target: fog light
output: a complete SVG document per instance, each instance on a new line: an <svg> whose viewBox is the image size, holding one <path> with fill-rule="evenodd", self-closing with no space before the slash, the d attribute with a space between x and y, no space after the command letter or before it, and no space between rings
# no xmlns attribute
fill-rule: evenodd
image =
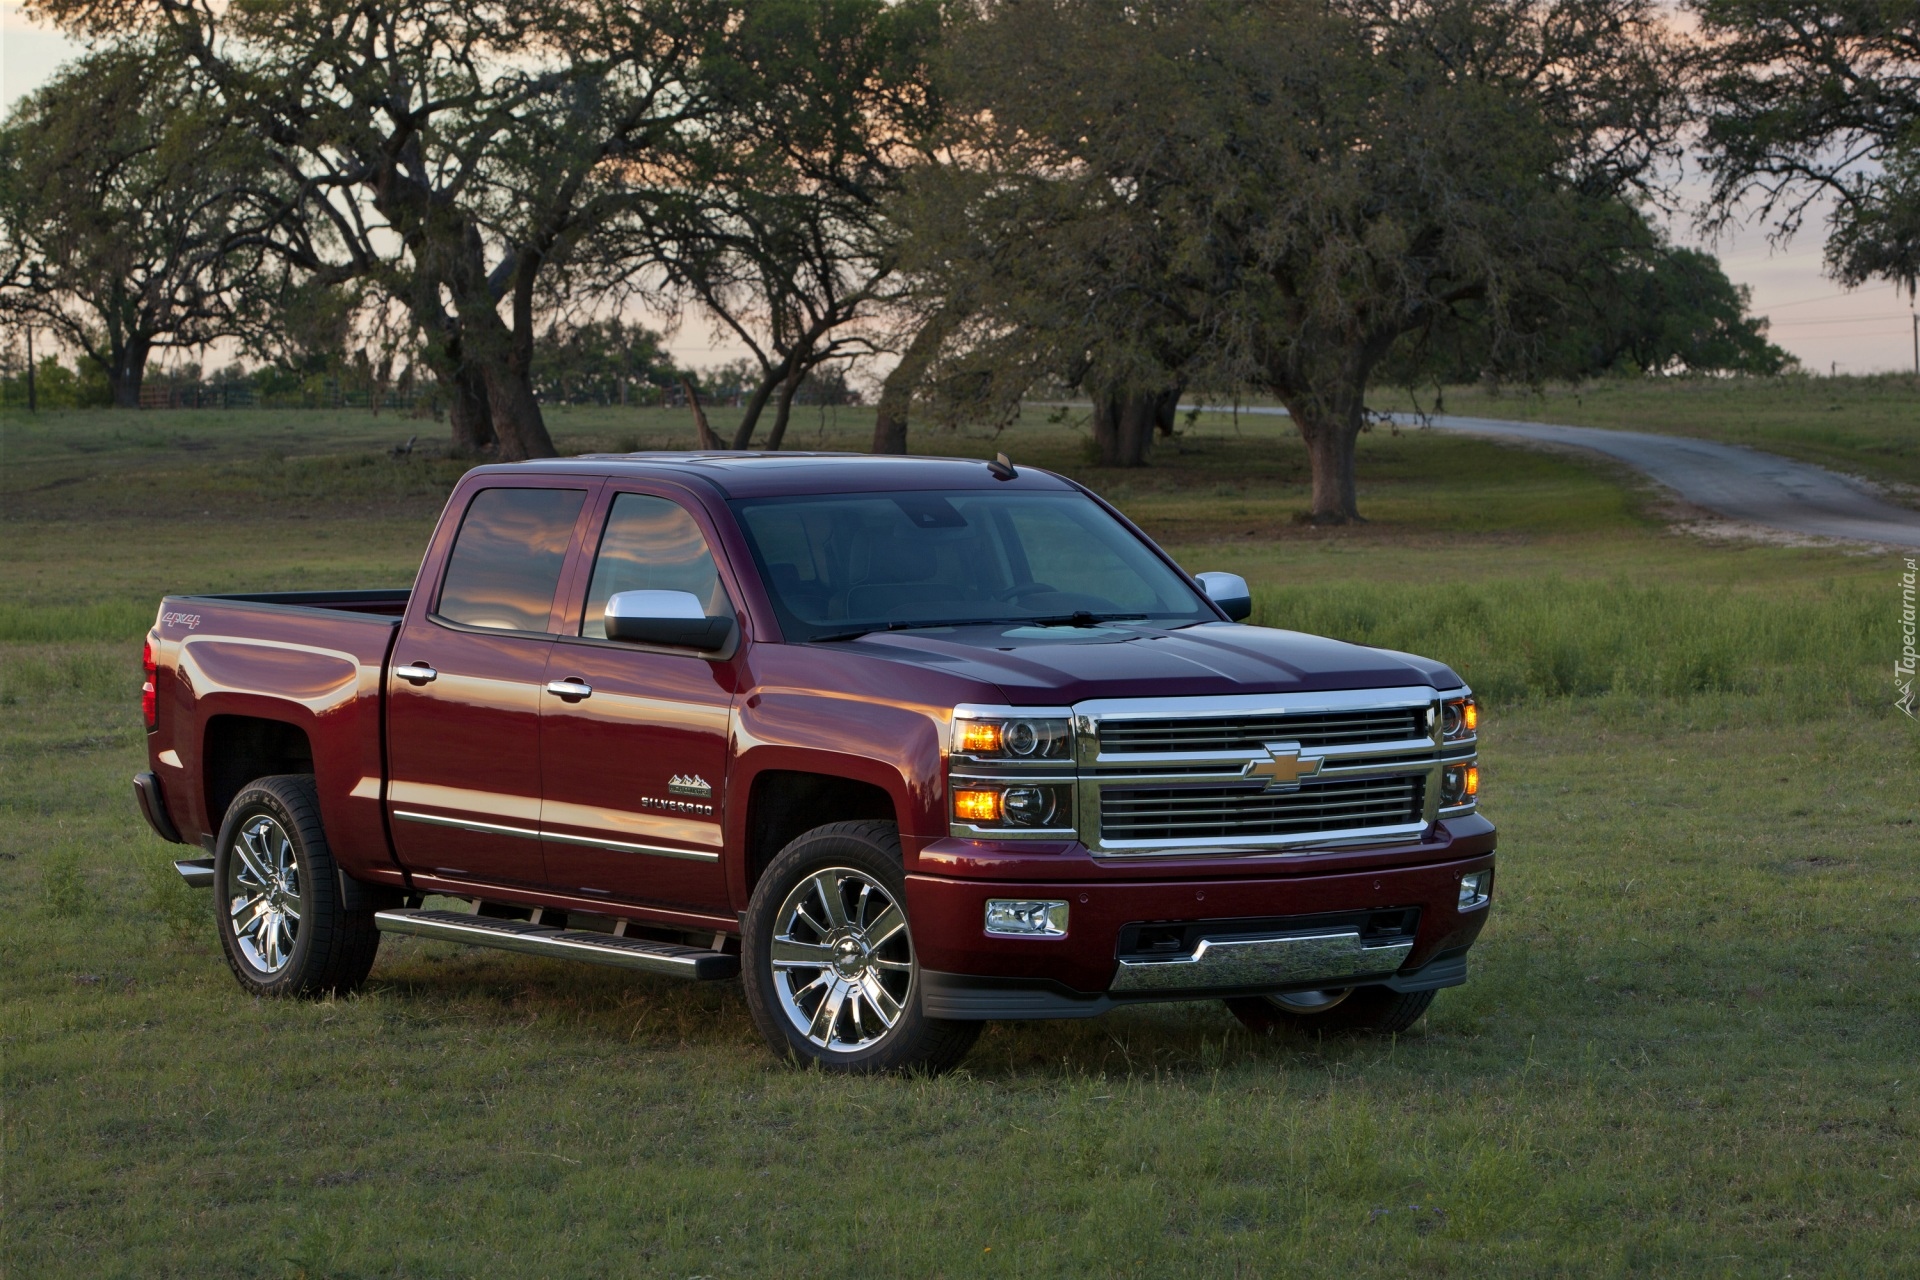
<svg viewBox="0 0 1920 1280"><path fill-rule="evenodd" d="M992 936L1025 937L1061 937L1067 933L1069 907L1066 901L1048 900L989 899L985 909L985 932Z"/></svg>
<svg viewBox="0 0 1920 1280"><path fill-rule="evenodd" d="M1463 875L1459 883L1458 910L1462 912L1473 910L1485 905L1489 901L1492 873L1489 868Z"/></svg>
<svg viewBox="0 0 1920 1280"><path fill-rule="evenodd" d="M958 820L973 823L993 823L999 821L1002 812L1001 793L996 790L975 789L971 790L955 790L953 794L954 815Z"/></svg>

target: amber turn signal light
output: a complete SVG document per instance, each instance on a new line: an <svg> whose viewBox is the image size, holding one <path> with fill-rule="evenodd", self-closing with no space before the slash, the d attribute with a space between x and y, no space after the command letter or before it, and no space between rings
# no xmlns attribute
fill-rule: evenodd
<svg viewBox="0 0 1920 1280"><path fill-rule="evenodd" d="M1002 798L999 790L970 789L953 791L953 809L957 820L973 823L994 823L1000 820L1002 813Z"/></svg>
<svg viewBox="0 0 1920 1280"><path fill-rule="evenodd" d="M1478 711L1477 702L1472 699L1467 699L1463 708L1465 729L1469 734L1477 733L1478 723Z"/></svg>
<svg viewBox="0 0 1920 1280"><path fill-rule="evenodd" d="M1464 793L1467 798L1476 798L1479 786L1479 770L1477 765L1469 765L1465 771Z"/></svg>
<svg viewBox="0 0 1920 1280"><path fill-rule="evenodd" d="M965 754L991 754L1000 751L1002 743L1002 728L999 723L984 721L962 721L960 725L958 750Z"/></svg>

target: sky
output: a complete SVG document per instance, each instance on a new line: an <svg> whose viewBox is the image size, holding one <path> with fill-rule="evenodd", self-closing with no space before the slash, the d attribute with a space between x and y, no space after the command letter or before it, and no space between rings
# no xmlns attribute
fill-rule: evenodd
<svg viewBox="0 0 1920 1280"><path fill-rule="evenodd" d="M1816 218L1798 237L1784 247L1770 244L1762 229L1749 227L1704 244L1683 225L1676 229L1676 239L1716 251L1729 278L1752 289L1753 311L1770 319L1770 337L1814 372L1853 374L1897 370L1920 370L1916 364L1914 315L1905 296L1890 285L1876 283L1847 293L1822 273L1822 227ZM0 0L0 110L45 81L59 63L81 51L81 45L29 21L17 0ZM736 342L713 341L704 325L695 319L673 334L666 345L682 367L698 367L730 361L746 353Z"/></svg>

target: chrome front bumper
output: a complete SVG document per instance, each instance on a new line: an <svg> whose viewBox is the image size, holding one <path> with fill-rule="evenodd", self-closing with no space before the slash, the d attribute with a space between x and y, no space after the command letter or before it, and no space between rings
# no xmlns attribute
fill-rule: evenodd
<svg viewBox="0 0 1920 1280"><path fill-rule="evenodd" d="M1376 979L1396 973L1411 952L1415 941L1409 935L1366 946L1357 930L1319 931L1254 938L1202 939L1190 954L1165 958L1121 957L1110 991L1114 993L1161 991L1193 991L1349 985L1360 979Z"/></svg>

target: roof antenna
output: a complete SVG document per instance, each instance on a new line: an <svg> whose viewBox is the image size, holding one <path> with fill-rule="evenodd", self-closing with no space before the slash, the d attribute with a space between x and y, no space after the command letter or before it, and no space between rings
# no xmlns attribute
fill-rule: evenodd
<svg viewBox="0 0 1920 1280"><path fill-rule="evenodd" d="M996 453L995 459L987 464L988 469L993 476L1000 480L1009 480L1015 478L1018 472L1005 453Z"/></svg>

